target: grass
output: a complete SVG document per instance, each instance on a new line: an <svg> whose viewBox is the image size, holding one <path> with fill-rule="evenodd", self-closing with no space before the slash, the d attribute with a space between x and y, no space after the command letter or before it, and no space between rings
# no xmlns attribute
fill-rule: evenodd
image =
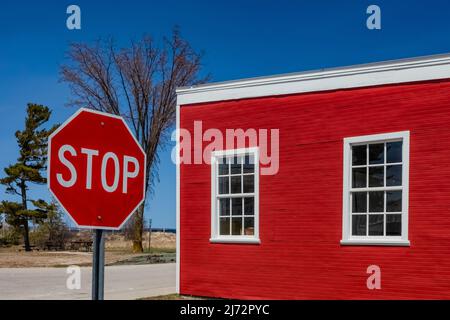
<svg viewBox="0 0 450 320"><path fill-rule="evenodd" d="M175 262L176 257L175 253L155 253L151 252L153 253L146 253L127 258L127 259L117 261L113 263L107 264L110 265L115 265L132 264L137 265L146 264L167 263L171 263Z"/></svg>
<svg viewBox="0 0 450 320"><path fill-rule="evenodd" d="M143 253L146 254L150 254L148 253L155 254L174 253L176 253L176 248L168 248L156 247L152 247L150 251L147 247L144 249ZM128 253L128 254L132 253L132 252L131 248L123 248L111 247L107 247L109 248L105 248L105 250L111 252ZM139 254L141 253L136 253Z"/></svg>
<svg viewBox="0 0 450 320"><path fill-rule="evenodd" d="M151 247L151 250L147 249L149 248L144 249L144 253L160 254L163 253L176 253L176 248L165 248L155 247Z"/></svg>

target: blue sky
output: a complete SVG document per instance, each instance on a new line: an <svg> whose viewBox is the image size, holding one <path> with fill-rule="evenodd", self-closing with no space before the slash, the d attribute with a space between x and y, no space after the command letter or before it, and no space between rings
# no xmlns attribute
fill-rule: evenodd
<svg viewBox="0 0 450 320"><path fill-rule="evenodd" d="M65 84L58 82L58 71L65 58L65 53L70 42L90 42L104 36L114 36L120 45L148 33L156 38L169 34L174 25L179 25L183 34L197 50L205 50L204 71L212 74L214 81L219 81L338 66L433 54L450 52L450 1L320 1L280 0L148 1L129 0L125 1L17 1L2 1L0 8L0 168L13 162L17 156L17 148L13 133L23 126L26 102L33 102L47 105L54 110L53 121L62 122L76 110L64 106L71 96ZM175 167L170 160L170 148L161 153L160 182L156 183L156 191L150 198L145 217L152 217L154 227L175 227ZM69 31L66 27L66 7L71 4L80 5L82 16L82 30ZM382 30L368 30L366 26L366 7L375 3L381 8ZM33 190L33 196L49 198L45 186ZM0 200L9 197L0 188Z"/></svg>

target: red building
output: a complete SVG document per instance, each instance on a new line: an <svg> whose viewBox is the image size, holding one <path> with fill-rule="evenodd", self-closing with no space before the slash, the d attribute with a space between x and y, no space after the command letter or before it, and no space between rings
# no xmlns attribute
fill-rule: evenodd
<svg viewBox="0 0 450 320"><path fill-rule="evenodd" d="M229 298L294 299L450 299L450 132L450 55L435 56L203 85L178 90L177 125L182 140L179 146L181 161L177 166L177 289L180 294ZM233 139L227 139L227 129L235 130ZM381 284L377 289L367 283ZM370 273L378 267L380 272Z"/></svg>

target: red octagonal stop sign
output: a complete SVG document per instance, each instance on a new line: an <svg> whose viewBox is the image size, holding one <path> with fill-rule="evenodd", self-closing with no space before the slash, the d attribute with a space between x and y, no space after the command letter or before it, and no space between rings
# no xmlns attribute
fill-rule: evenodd
<svg viewBox="0 0 450 320"><path fill-rule="evenodd" d="M141 147L122 118L118 116L82 108L78 111L63 124L49 137L48 156L48 185L51 192L69 215L79 227L102 229L119 229L144 200L145 192L146 157Z"/></svg>

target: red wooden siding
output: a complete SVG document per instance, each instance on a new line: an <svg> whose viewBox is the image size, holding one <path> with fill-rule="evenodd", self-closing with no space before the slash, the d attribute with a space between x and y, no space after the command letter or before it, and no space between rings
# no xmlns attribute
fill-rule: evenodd
<svg viewBox="0 0 450 320"><path fill-rule="evenodd" d="M181 107L181 127L193 131L193 120L203 120L203 129L218 128L224 132L226 128L280 128L280 166L278 174L273 176L260 176L260 245L210 243L211 207L210 179L211 171L209 165L181 165L180 170L180 293L195 295L234 298L321 299L394 299L450 298L450 81L429 82L376 87L209 103ZM402 131L410 130L409 234L411 247L356 246L341 246L342 229L343 139L347 137ZM373 264L381 266L381 290L368 290L366 268Z"/></svg>

